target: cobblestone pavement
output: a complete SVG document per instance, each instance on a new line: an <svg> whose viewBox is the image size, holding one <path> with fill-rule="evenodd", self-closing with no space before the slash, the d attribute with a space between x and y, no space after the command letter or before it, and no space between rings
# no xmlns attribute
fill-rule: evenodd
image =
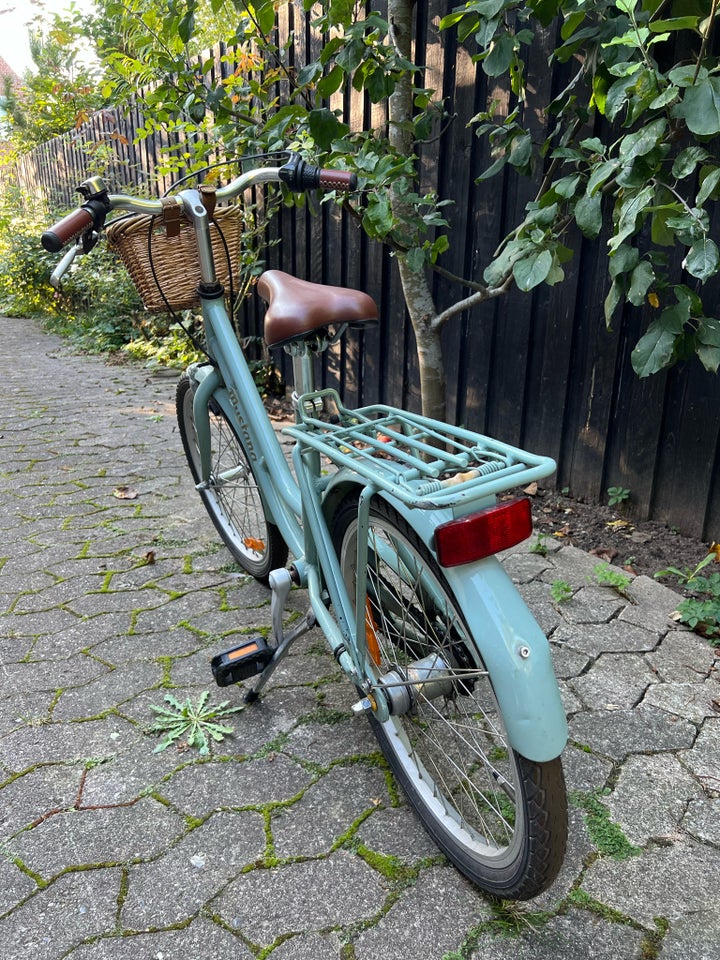
<svg viewBox="0 0 720 960"><path fill-rule="evenodd" d="M570 847L563 872L550 890L529 904L497 904L482 896L443 860L393 787L367 725L349 714L353 696L316 632L301 640L275 676L263 700L231 717L235 735L214 746L209 760L176 746L156 754L157 737L147 733L165 693L241 704L237 689L221 691L212 684L208 659L239 635L269 625L269 593L233 570L191 486L174 421L174 379L73 355L30 321L0 320L4 359L0 434L0 954L6 960L126 960L236 960L271 957L275 960L442 960L576 960L580 958L718 960L720 876L720 688L712 648L671 623L676 595L645 577L636 578L624 597L596 583L596 560L570 547L540 557L523 544L505 562L550 638L571 726L564 766L572 799ZM556 606L549 592L554 580L568 581L573 598Z"/></svg>

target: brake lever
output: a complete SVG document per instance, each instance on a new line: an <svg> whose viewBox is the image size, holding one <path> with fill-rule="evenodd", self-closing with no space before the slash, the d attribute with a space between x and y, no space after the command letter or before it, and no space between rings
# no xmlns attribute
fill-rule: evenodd
<svg viewBox="0 0 720 960"><path fill-rule="evenodd" d="M82 252L82 242L78 242L77 244L69 248L51 274L49 282L54 289L61 290L62 286L62 279L65 274L73 262L78 253Z"/></svg>

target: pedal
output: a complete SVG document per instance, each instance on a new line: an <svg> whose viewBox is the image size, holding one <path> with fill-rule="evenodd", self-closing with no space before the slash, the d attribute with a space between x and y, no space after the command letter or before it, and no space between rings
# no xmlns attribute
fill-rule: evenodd
<svg viewBox="0 0 720 960"><path fill-rule="evenodd" d="M225 651L212 658L211 667L214 678L217 684L222 687L253 677L261 673L273 657L275 650L267 645L262 635L248 639L238 646Z"/></svg>

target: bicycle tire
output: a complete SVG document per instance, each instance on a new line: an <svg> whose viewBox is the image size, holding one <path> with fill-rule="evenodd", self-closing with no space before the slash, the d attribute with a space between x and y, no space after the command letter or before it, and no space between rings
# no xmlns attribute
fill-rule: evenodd
<svg viewBox="0 0 720 960"><path fill-rule="evenodd" d="M545 890L555 878L564 860L567 835L567 797L560 758L542 764L528 760L510 747L490 677L440 567L407 522L385 501L376 497L370 507L367 604L371 651L378 677L408 677L408 666L429 655L433 664L442 663L441 695L431 690L427 698L420 688L410 710L383 723L367 712L376 736L389 765L428 832L450 861L474 884L496 897L527 900ZM345 583L354 598L357 533L357 499L351 496L340 504L332 524L333 539Z"/></svg>
<svg viewBox="0 0 720 960"><path fill-rule="evenodd" d="M210 486L199 491L203 503L217 531L236 562L249 574L265 584L272 570L284 567L288 557L288 548L276 525L267 519L262 498L243 443L219 405L211 399L210 406L211 457L211 473ZM189 377L183 373L178 384L176 394L176 411L182 443L195 484L201 482L200 459L193 409L193 392ZM238 471L238 477L218 483L218 477L230 471Z"/></svg>

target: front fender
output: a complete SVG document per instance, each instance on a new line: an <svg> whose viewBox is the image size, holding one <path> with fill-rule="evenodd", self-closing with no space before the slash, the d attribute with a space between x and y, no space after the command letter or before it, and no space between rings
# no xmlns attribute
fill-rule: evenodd
<svg viewBox="0 0 720 960"><path fill-rule="evenodd" d="M552 760L561 754L567 740L568 726L553 668L548 641L503 567L494 556L462 566L443 569L444 575L463 613L483 661L489 672L511 745L518 752L532 761L541 762ZM415 510L384 493L378 495L386 499L409 523L434 556L434 531L439 524L451 518L447 510ZM334 488L347 490L352 478L339 476L328 492L332 503Z"/></svg>

